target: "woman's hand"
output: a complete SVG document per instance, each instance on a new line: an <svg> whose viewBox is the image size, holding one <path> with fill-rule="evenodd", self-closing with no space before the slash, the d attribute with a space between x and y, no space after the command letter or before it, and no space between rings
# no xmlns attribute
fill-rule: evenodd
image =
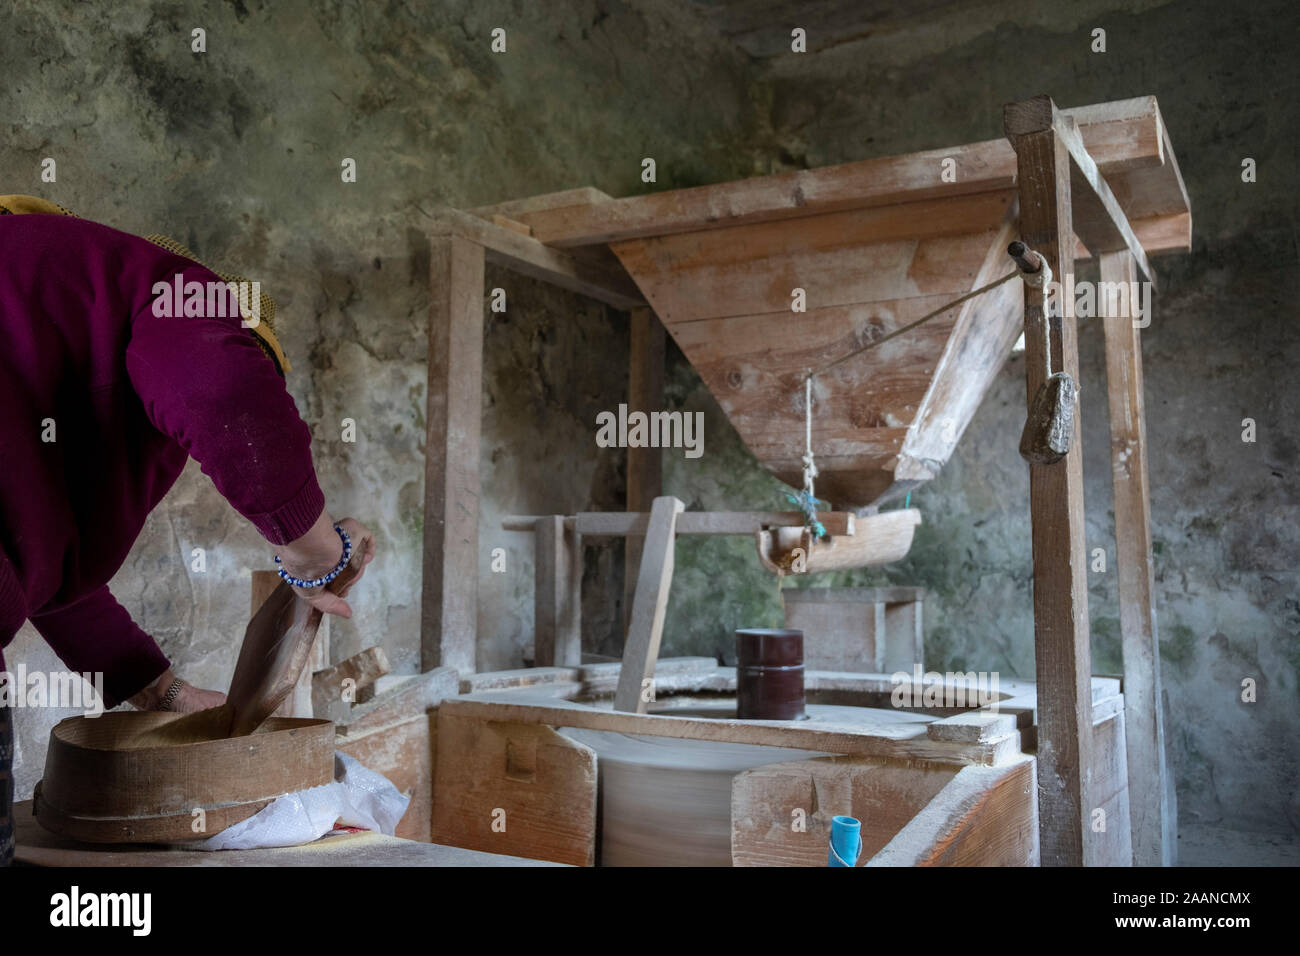
<svg viewBox="0 0 1300 956"><path fill-rule="evenodd" d="M185 683L180 689L168 708L168 712L191 713L220 706L226 702L226 695L221 692L197 688ZM136 709L148 711L161 710L162 699L177 677L170 668L152 684L128 700Z"/></svg>
<svg viewBox="0 0 1300 956"><path fill-rule="evenodd" d="M342 541L333 527L335 523L328 512L323 512L306 535L280 548L281 565L295 578L314 579L330 572L337 566L342 556ZM329 586L312 588L293 588L296 593L322 612L350 619L352 610L344 598L364 573L365 567L375 557L375 538L370 530L353 518L344 518L336 523L349 535L352 545L352 567L358 569L355 578L335 592Z"/></svg>

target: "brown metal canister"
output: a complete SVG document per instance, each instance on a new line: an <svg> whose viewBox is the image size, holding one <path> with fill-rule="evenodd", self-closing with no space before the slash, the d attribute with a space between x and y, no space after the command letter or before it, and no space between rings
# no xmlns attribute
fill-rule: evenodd
<svg viewBox="0 0 1300 956"><path fill-rule="evenodd" d="M737 650L737 718L745 719L795 720L804 717L803 631L780 629L743 629L736 632Z"/></svg>

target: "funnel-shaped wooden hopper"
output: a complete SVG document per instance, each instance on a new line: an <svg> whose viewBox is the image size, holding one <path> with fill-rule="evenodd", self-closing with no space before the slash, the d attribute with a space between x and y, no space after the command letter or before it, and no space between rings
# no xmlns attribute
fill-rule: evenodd
<svg viewBox="0 0 1300 956"><path fill-rule="evenodd" d="M816 369L1015 269L1005 249L1016 233L1016 155L1009 142L995 141L624 199L562 193L558 205L526 201L502 207L522 229L553 248L610 246L756 457L784 482L799 485L804 444L804 376ZM812 441L820 471L816 491L839 509L881 503L933 477L950 455L1021 330L1023 287L1015 280L953 308L933 320L823 373L814 382ZM1147 253L1188 249L1191 240L1188 201L1154 97L1140 98L1067 110ZM806 310L791 309L801 296Z"/></svg>
<svg viewBox="0 0 1300 956"><path fill-rule="evenodd" d="M803 378L810 372L1013 269L1003 250L1014 235L1010 214L1015 194L1005 190L979 195L729 227L619 243L613 248L756 457L785 483L800 485L805 435ZM1020 332L1020 287L1009 283L817 377L814 381L812 439L820 472L816 491L837 507L869 505L935 477ZM791 311L797 289L803 289L807 312Z"/></svg>

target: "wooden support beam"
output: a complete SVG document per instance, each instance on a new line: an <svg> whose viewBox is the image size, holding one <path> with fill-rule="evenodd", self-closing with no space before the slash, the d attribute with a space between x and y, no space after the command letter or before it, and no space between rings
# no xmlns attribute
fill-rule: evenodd
<svg viewBox="0 0 1300 956"><path fill-rule="evenodd" d="M666 336L664 328L650 308L636 308L630 313L628 412L641 411L647 414L661 410L663 403L664 363ZM662 494L662 450L658 448L628 447L627 454L626 511L637 513L649 511L654 499ZM629 535L624 544L625 559L624 586L624 634L630 624L631 610L644 542L643 535Z"/></svg>
<svg viewBox="0 0 1300 956"><path fill-rule="evenodd" d="M1126 216L1084 144L1073 119L1058 114L1053 117L1053 126L1070 155L1073 228L1078 237L1095 255L1123 249L1128 251L1149 281L1154 284L1155 279L1142 246L1135 236Z"/></svg>
<svg viewBox="0 0 1300 956"><path fill-rule="evenodd" d="M558 247L572 247L851 209L874 207L1014 188L1017 163L1014 152L1002 139L733 182L613 200L579 201L511 211L512 216L528 224L539 241ZM1064 111L1067 116L1076 116L1084 144L1105 175L1155 171L1162 182L1178 173L1166 161L1162 122L1154 97L1147 96ZM955 182L945 182L940 175L946 160L953 160L960 172Z"/></svg>
<svg viewBox="0 0 1300 956"><path fill-rule="evenodd" d="M1176 833L1173 809L1169 801L1158 642L1155 611L1141 347L1134 307L1109 309L1115 303L1102 297L1109 407L1117 569L1124 673L1125 724L1133 862L1137 866L1174 866ZM1134 260L1125 250L1100 256L1100 280L1132 291L1138 282Z"/></svg>
<svg viewBox="0 0 1300 956"><path fill-rule="evenodd" d="M1039 715L1038 769L1042 864L1082 866L1089 813L1086 772L1091 765L1091 681L1082 462L1078 436L1081 431L1076 411L1075 437L1070 452L1054 465L1030 465L1036 668ZM1073 270L1070 155L1054 123L1055 109L1048 97L1006 105L1003 127L1018 157L1021 239L1047 259L1055 275L1062 278ZM1051 317L1051 367L1079 379L1074 302L1061 295L1062 315ZM1043 354L1043 293L1026 286L1024 304L1027 355ZM1042 363L1026 361L1027 404L1031 404L1045 378Z"/></svg>
<svg viewBox="0 0 1300 956"><path fill-rule="evenodd" d="M677 518L676 534L735 535L752 535L768 527L803 527L805 518L802 512L685 512ZM584 512L575 517L575 527L586 537L617 537L646 534L651 516L646 513ZM850 512L819 512L819 518L831 536L854 535L856 526L855 516ZM515 519L507 518L502 526L516 524Z"/></svg>
<svg viewBox="0 0 1300 956"><path fill-rule="evenodd" d="M580 538L575 528L566 528L564 516L546 516L537 518L535 529L535 665L539 667L578 667L581 663L581 641L580 590L582 571Z"/></svg>
<svg viewBox="0 0 1300 956"><path fill-rule="evenodd" d="M673 496L662 496L653 501L625 645L619 681L614 700L614 710L632 713L646 713L648 700L643 699L644 682L653 678L659 650L674 564L675 528L677 517L684 509L683 503Z"/></svg>
<svg viewBox="0 0 1300 956"><path fill-rule="evenodd" d="M606 263L550 247L535 238L471 214L449 208L438 211L430 230L433 236L459 236L485 247L488 260L508 267L516 271L590 297L624 310L644 306L644 299L636 285L625 272L612 268Z"/></svg>
<svg viewBox="0 0 1300 956"><path fill-rule="evenodd" d="M479 458L482 397L482 370L485 256L483 246L456 235L436 235L431 238L430 294L423 574L421 633L421 658L424 671L447 665L465 674L475 671L478 577Z"/></svg>

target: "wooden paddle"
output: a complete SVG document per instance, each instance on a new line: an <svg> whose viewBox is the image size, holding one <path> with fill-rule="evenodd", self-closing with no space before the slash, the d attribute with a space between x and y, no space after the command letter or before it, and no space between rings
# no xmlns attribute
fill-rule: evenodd
<svg viewBox="0 0 1300 956"><path fill-rule="evenodd" d="M249 735L256 731L292 691L309 657L323 614L297 595L287 583L282 581L253 616L246 629L226 702L223 706L185 715L159 728L155 734L161 742L183 743ZM358 549L349 565L327 588L344 597L360 572L363 556Z"/></svg>
<svg viewBox="0 0 1300 956"><path fill-rule="evenodd" d="M294 592L286 582L281 582L251 619L246 631L224 708L228 711L229 725L226 736L243 736L253 733L276 709L292 691L308 660L323 614ZM344 597L360 572L363 556L358 549L349 566L326 588Z"/></svg>

